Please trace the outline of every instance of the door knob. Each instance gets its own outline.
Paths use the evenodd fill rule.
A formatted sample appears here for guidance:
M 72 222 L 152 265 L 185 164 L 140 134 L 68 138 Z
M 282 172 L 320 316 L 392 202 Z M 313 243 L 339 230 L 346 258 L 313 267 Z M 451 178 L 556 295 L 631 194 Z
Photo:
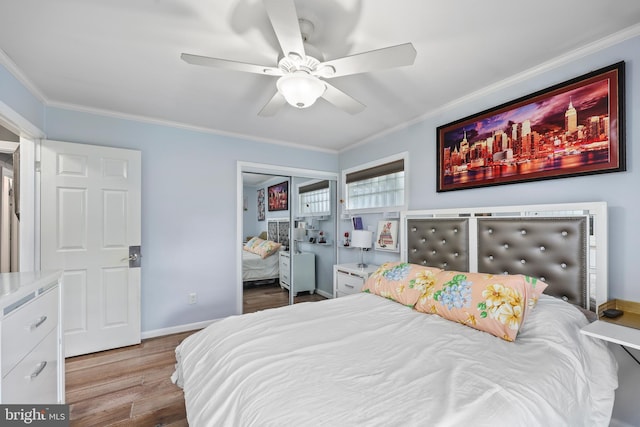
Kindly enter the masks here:
M 140 267 L 140 257 L 141 259 L 140 250 L 140 246 L 130 246 L 129 249 L 129 257 L 121 259 L 121 262 L 129 262 L 129 267 L 132 268 Z

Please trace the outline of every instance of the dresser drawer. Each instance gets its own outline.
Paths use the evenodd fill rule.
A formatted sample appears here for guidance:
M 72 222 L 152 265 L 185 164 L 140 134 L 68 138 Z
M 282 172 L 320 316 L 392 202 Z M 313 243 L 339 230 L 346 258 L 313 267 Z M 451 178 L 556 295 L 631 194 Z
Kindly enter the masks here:
M 285 269 L 288 270 L 290 265 L 290 258 L 289 256 L 281 255 L 279 259 L 280 264 L 279 265 L 281 269 Z
M 288 269 L 286 269 L 280 271 L 280 281 L 285 282 L 283 283 L 289 284 L 290 282 L 290 274 Z
M 57 287 L 11 312 L 2 321 L 1 332 L 2 342 L 1 349 L 2 367 L 1 371 L 3 376 L 30 351 L 51 331 L 58 325 L 58 289 Z
M 57 395 L 57 335 L 54 329 L 35 348 L 2 379 L 2 404 L 42 404 L 47 403 L 54 404 L 58 402 Z
M 362 287 L 364 283 L 364 279 L 361 277 L 343 273 L 338 272 L 337 277 L 337 290 L 338 294 L 352 294 L 360 292 Z
M 282 286 L 288 287 L 290 283 L 290 252 L 280 252 L 279 257 L 279 281 Z

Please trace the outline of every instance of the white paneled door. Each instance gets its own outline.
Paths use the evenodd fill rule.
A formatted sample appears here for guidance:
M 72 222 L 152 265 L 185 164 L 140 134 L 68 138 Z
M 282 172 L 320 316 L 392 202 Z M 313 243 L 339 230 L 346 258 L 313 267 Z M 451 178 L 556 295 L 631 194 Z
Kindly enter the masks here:
M 55 141 L 43 141 L 41 153 L 41 268 L 63 270 L 63 304 L 65 339 L 65 352 L 67 357 L 140 343 L 140 288 L 141 274 L 138 257 L 130 255 L 130 247 L 139 247 L 141 242 L 141 155 L 139 151 Z

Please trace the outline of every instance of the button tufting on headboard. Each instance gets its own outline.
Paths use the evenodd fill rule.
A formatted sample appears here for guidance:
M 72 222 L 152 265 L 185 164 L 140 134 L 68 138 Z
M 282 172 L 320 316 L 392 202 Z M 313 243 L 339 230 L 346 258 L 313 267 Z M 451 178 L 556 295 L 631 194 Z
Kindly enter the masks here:
M 588 278 L 585 270 L 578 266 L 586 265 L 587 229 L 587 217 L 541 218 L 486 218 L 478 219 L 478 271 L 490 273 L 499 273 L 522 274 L 542 279 L 549 285 L 545 293 L 557 296 L 566 296 L 570 302 L 585 307 L 587 303 L 586 286 Z
M 468 218 L 422 218 L 420 219 L 407 219 L 407 229 L 413 231 L 407 235 L 407 252 L 408 262 L 417 263 L 425 265 L 453 270 L 469 271 L 468 243 L 469 237 Z

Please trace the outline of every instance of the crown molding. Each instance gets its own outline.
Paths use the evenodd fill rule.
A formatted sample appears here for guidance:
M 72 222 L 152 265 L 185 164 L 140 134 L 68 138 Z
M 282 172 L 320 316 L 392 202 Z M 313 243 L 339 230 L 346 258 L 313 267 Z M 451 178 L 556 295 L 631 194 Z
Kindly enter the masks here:
M 468 103 L 482 98 L 490 94 L 525 81 L 534 77 L 553 70 L 584 57 L 591 55 L 622 42 L 640 35 L 640 24 L 636 24 L 625 29 L 590 43 L 531 68 L 464 96 L 425 113 L 409 121 L 397 125 L 358 141 L 339 151 L 341 153 L 352 149 L 414 125 L 435 116 L 454 109 Z
M 43 104 L 47 104 L 47 100 L 46 96 L 42 93 L 36 85 L 32 83 L 30 79 L 24 74 L 7 54 L 0 48 L 0 65 L 3 65 L 25 88 L 35 97 Z

